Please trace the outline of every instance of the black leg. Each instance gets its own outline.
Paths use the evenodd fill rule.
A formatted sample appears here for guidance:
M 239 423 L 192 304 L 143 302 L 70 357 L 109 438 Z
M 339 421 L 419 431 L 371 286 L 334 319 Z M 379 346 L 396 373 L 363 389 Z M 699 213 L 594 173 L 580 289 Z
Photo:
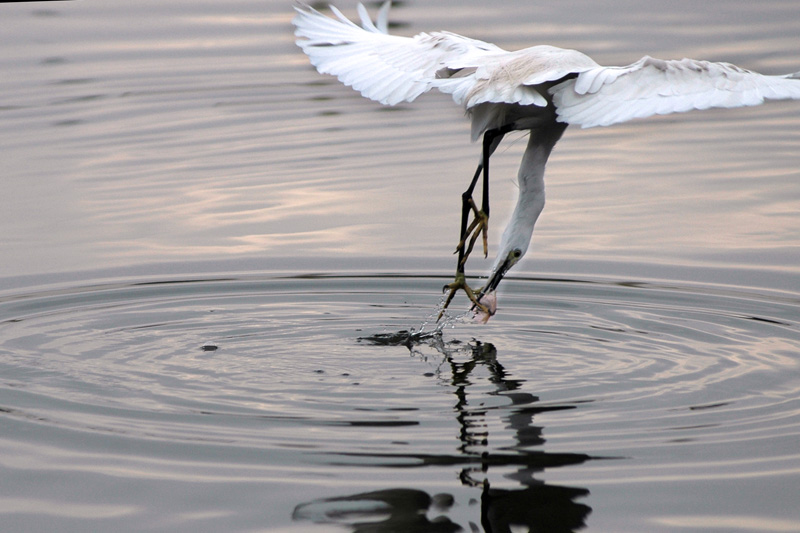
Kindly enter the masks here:
M 489 214 L 489 160 L 494 150 L 493 145 L 495 138 L 498 138 L 498 145 L 504 134 L 505 133 L 498 130 L 490 130 L 484 135 L 483 144 L 483 157 L 482 161 L 483 173 L 483 184 L 482 207 L 484 213 L 488 218 Z
M 482 211 L 488 219 L 489 213 L 489 159 L 506 134 L 514 130 L 513 124 L 508 124 L 496 129 L 488 130 L 484 135 L 483 141 L 482 164 L 484 177 L 483 182 Z
M 488 254 L 488 246 L 489 190 L 489 159 L 506 133 L 513 130 L 513 126 L 505 126 L 501 128 L 490 130 L 484 133 L 482 151 L 482 159 L 467 190 L 462 195 L 462 221 L 460 229 L 460 239 L 457 249 L 459 256 L 457 272 L 463 272 L 463 265 L 470 254 L 478 237 L 483 236 L 484 257 Z M 482 192 L 482 205 L 479 211 L 472 197 L 474 189 L 481 174 L 483 175 Z M 467 225 L 470 210 L 475 215 L 471 224 Z M 466 242 L 469 237 L 469 243 Z
M 468 234 L 468 223 L 470 212 L 475 210 L 475 206 L 472 195 L 478 179 L 482 175 L 483 165 L 479 164 L 468 188 L 462 195 L 462 214 L 460 230 L 460 240 L 457 248 L 458 256 L 457 272 L 463 273 L 464 269 L 465 255 L 465 244 Z
M 513 127 L 509 125 L 497 129 L 486 131 L 483 138 L 482 157 L 468 188 L 462 195 L 462 216 L 460 228 L 460 240 L 457 247 L 458 259 L 456 274 L 454 282 L 444 286 L 443 290 L 449 292 L 436 321 L 441 318 L 458 290 L 464 290 L 473 304 L 473 309 L 478 308 L 485 312 L 489 312 L 466 282 L 465 273 L 465 263 L 473 248 L 478 236 L 483 235 L 484 255 L 487 255 L 488 248 L 487 243 L 489 207 L 489 180 L 488 167 L 490 158 L 506 133 L 512 131 Z M 480 176 L 483 176 L 482 191 L 482 209 L 478 209 L 473 198 L 473 193 Z M 470 212 L 474 213 L 474 220 L 468 224 Z

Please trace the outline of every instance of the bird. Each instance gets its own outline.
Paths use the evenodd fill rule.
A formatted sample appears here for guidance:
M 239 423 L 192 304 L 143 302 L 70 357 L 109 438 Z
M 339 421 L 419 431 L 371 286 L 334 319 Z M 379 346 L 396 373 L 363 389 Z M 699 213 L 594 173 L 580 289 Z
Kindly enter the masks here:
M 553 148 L 569 125 L 585 128 L 611 125 L 639 118 L 713 108 L 730 108 L 760 105 L 766 100 L 800 99 L 800 72 L 783 75 L 764 75 L 728 63 L 689 59 L 662 59 L 646 56 L 626 66 L 603 66 L 579 51 L 542 44 L 514 51 L 447 31 L 424 32 L 411 37 L 388 34 L 388 17 L 391 1 L 384 2 L 373 21 L 363 4 L 357 4 L 360 26 L 349 19 L 335 6 L 330 6 L 334 19 L 299 1 L 294 2 L 296 43 L 320 73 L 332 75 L 367 98 L 389 106 L 411 101 L 433 89 L 451 95 L 456 104 L 463 106 L 470 121 L 472 141 L 483 140 L 478 166 L 461 199 L 461 216 L 455 280 L 442 289 L 448 293 L 437 318 L 438 322 L 458 291 L 465 291 L 479 320 L 486 322 L 496 311 L 496 292 L 503 277 L 526 255 L 537 221 L 545 205 L 544 169 Z M 488 255 L 489 185 L 489 159 L 505 136 L 514 130 L 530 133 L 517 176 L 519 187 L 517 202 L 503 235 L 487 281 L 481 289 L 473 290 L 466 282 L 465 265 L 479 236 L 482 240 L 484 257 Z M 480 208 L 472 197 L 479 180 L 481 184 Z

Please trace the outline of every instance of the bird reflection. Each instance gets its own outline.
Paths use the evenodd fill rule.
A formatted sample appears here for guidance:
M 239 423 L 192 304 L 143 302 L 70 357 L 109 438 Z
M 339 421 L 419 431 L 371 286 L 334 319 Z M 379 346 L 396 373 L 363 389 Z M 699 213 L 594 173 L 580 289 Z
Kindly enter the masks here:
M 510 531 L 512 525 L 527 526 L 529 531 L 568 532 L 585 526 L 585 520 L 591 510 L 587 505 L 575 502 L 575 498 L 589 495 L 588 489 L 551 486 L 535 479 L 534 475 L 548 468 L 583 463 L 591 457 L 581 454 L 553 454 L 529 449 L 545 443 L 541 427 L 533 425 L 534 416 L 539 413 L 574 408 L 571 406 L 537 407 L 538 397 L 519 390 L 524 380 L 510 379 L 497 357 L 497 351 L 492 344 L 476 342 L 470 344 L 472 357 L 464 363 L 457 362 L 450 353 L 444 356 L 452 371 L 452 381 L 458 401 L 456 406 L 461 429 L 461 452 L 481 458 L 479 464 L 463 468 L 459 477 L 464 484 L 482 487 L 481 500 L 481 525 L 486 533 Z M 495 408 L 502 410 L 501 418 L 513 433 L 515 444 L 502 448 L 502 452 L 491 452 L 485 422 L 489 409 L 471 408 L 469 401 L 469 378 L 478 365 L 489 370 L 489 380 L 496 388 L 488 394 L 510 400 L 512 405 Z M 493 489 L 486 474 L 492 466 L 515 467 L 514 471 L 502 477 L 520 483 L 522 489 Z
M 439 373 L 449 376 L 445 384 L 453 390 L 459 442 L 458 454 L 391 454 L 345 453 L 339 455 L 380 460 L 380 466 L 408 468 L 408 460 L 413 459 L 417 468 L 432 466 L 460 466 L 458 478 L 463 485 L 480 491 L 480 524 L 470 520 L 469 528 L 472 532 L 499 533 L 525 528 L 529 531 L 555 533 L 576 531 L 584 527 L 592 508 L 577 500 L 589 495 L 589 489 L 548 485 L 534 476 L 548 469 L 583 463 L 593 458 L 585 454 L 545 452 L 537 448 L 545 444 L 542 428 L 533 424 L 535 416 L 543 412 L 573 409 L 574 405 L 538 406 L 539 397 L 522 390 L 524 380 L 512 379 L 497 358 L 497 350 L 492 344 L 476 341 L 466 344 L 457 341 L 447 344 L 439 337 L 409 342 L 395 333 L 391 344 L 406 345 L 413 354 L 422 355 L 421 348 L 432 347 L 443 356 Z M 358 533 L 421 532 L 441 532 L 462 531 L 463 527 L 447 517 L 455 498 L 449 494 L 431 495 L 421 490 L 405 488 L 389 488 L 382 490 L 317 500 L 296 506 L 293 519 L 343 525 Z M 498 417 L 514 439 L 508 444 L 508 434 L 503 433 L 504 446 L 493 445 L 489 429 L 491 420 Z M 386 337 L 378 336 L 361 340 L 378 344 L 389 344 Z M 486 396 L 502 398 L 506 402 L 490 402 Z M 492 475 L 501 477 L 502 483 L 489 480 Z

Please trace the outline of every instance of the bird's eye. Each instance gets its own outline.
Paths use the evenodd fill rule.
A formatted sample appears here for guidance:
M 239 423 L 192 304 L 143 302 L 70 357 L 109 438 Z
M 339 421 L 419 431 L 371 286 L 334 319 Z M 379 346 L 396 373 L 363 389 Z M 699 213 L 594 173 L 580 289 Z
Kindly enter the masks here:
M 522 253 L 520 249 L 514 249 L 512 252 L 512 254 L 514 258 L 518 258 L 521 257 Z

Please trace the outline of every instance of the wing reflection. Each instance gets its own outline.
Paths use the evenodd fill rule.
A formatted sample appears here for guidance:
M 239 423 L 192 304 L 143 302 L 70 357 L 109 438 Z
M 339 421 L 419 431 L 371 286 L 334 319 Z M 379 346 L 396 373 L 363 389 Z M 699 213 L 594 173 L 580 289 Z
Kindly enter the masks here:
M 476 341 L 466 344 L 455 341 L 451 344 L 443 343 L 440 337 L 423 343 L 444 355 L 439 372 L 449 377 L 443 384 L 451 388 L 456 400 L 454 406 L 459 429 L 458 454 L 372 453 L 348 452 L 337 454 L 344 464 L 355 466 L 366 457 L 371 467 L 420 468 L 435 466 L 460 466 L 459 478 L 463 486 L 480 490 L 480 526 L 470 519 L 469 527 L 472 532 L 498 533 L 525 527 L 531 532 L 572 532 L 584 527 L 592 508 L 576 499 L 588 496 L 589 489 L 549 485 L 534 477 L 547 469 L 583 463 L 593 458 L 585 454 L 545 452 L 539 449 L 545 442 L 541 426 L 533 425 L 535 416 L 544 412 L 574 409 L 574 405 L 540 406 L 538 397 L 522 390 L 524 380 L 512 379 L 498 359 L 496 349 L 492 344 Z M 441 532 L 460 531 L 464 528 L 447 516 L 455 499 L 451 494 L 431 495 L 419 489 L 389 488 L 383 490 L 317 500 L 296 506 L 293 515 L 294 520 L 308 520 L 318 523 L 337 523 L 358 533 L 419 532 Z M 499 419 L 505 428 L 504 446 L 493 445 L 489 427 Z M 420 344 L 401 337 L 397 342 L 417 354 Z M 387 344 L 386 338 L 373 339 L 377 344 Z
M 427 492 L 414 489 L 394 488 L 377 491 L 319 500 L 297 506 L 291 516 L 296 520 L 310 520 L 317 523 L 337 523 L 351 528 L 354 533 L 387 533 L 391 532 L 416 533 L 448 533 L 463 530 L 444 515 L 429 519 L 427 515 L 430 511 L 445 511 L 452 503 L 452 497 L 443 494 L 431 497 Z

